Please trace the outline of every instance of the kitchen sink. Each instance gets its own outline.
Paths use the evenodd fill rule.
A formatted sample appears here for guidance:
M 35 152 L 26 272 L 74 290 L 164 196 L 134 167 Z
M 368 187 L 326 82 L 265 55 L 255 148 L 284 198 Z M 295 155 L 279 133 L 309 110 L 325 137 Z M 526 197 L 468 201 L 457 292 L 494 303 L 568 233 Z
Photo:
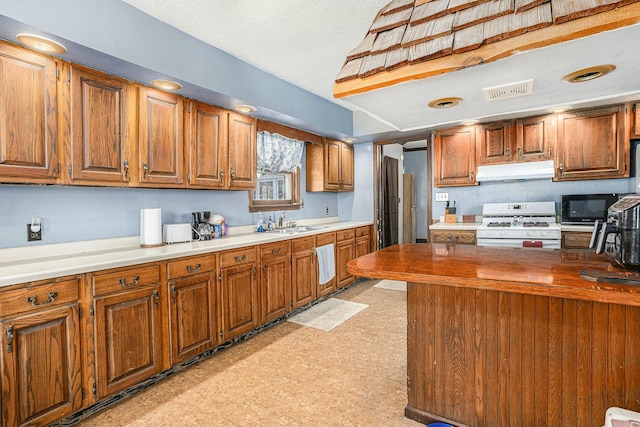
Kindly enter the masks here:
M 284 228 L 280 229 L 266 230 L 265 233 L 286 234 L 294 234 L 306 232 L 315 231 L 327 228 L 327 226 L 296 226 L 298 227 Z

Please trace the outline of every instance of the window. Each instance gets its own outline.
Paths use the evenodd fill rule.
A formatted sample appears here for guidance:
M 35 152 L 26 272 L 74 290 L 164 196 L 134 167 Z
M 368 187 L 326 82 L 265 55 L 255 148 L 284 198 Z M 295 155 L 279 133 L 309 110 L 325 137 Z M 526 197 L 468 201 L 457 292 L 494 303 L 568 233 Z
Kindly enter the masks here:
M 304 143 L 301 141 L 285 137 L 279 134 L 262 131 L 258 133 L 258 173 L 257 188 L 249 193 L 250 202 L 249 207 L 249 212 L 299 209 L 301 205 L 300 200 L 300 166 Z

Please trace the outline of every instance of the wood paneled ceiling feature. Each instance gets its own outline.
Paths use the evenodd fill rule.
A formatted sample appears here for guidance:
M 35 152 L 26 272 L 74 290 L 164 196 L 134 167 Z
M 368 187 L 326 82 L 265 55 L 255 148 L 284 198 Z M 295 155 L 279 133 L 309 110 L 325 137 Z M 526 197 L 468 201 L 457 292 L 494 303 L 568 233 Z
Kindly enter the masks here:
M 551 45 L 632 24 L 617 10 L 640 0 L 439 0 L 423 1 L 393 0 L 378 13 L 366 37 L 348 56 L 335 81 L 334 96 L 338 98 L 360 93 L 394 84 L 441 74 L 510 56 L 515 52 Z M 590 17 L 600 13 L 598 29 L 589 31 L 577 30 L 580 25 L 572 25 L 570 21 Z M 425 73 L 425 63 L 451 56 L 445 69 L 431 69 Z M 558 27 L 548 31 L 540 32 L 538 40 L 533 44 L 530 38 L 521 42 L 515 41 L 518 36 L 540 30 L 546 27 Z M 462 54 L 468 55 L 478 51 L 472 64 L 467 63 L 469 58 L 459 58 L 459 67 L 452 66 L 456 61 L 455 55 Z M 513 43 L 498 46 L 486 52 L 485 46 L 512 39 Z M 364 57 L 359 69 L 353 59 Z M 565 33 L 563 25 L 568 25 Z

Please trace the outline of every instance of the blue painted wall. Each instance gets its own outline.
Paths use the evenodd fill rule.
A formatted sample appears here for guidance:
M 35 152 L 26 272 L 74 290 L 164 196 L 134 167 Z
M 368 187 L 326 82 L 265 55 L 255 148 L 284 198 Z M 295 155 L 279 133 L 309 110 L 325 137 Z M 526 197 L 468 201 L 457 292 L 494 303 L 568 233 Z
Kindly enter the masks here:
M 369 221 L 373 221 L 373 202 L 374 198 L 373 191 L 373 143 L 359 143 L 354 146 L 354 192 L 339 193 L 338 197 L 339 201 L 339 216 L 343 219 Z

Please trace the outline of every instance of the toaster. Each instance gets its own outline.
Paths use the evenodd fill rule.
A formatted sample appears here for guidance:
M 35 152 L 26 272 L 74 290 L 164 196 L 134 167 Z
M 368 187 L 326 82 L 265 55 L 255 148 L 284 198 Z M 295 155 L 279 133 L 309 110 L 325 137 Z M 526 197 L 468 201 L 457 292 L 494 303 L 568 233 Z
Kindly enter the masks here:
M 163 242 L 168 244 L 184 242 L 190 242 L 192 239 L 192 231 L 190 223 L 183 223 L 179 224 L 165 224 L 163 227 Z

